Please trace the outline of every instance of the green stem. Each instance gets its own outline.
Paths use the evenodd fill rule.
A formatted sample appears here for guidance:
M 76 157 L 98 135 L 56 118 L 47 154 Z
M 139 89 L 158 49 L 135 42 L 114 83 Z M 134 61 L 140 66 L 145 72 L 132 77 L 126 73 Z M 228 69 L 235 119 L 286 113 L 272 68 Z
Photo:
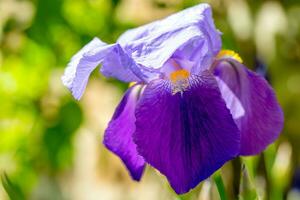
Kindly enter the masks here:
M 215 183 L 217 187 L 218 192 L 220 196 L 220 199 L 223 200 L 228 200 L 228 199 L 225 188 L 224 183 L 222 179 L 221 174 L 218 170 L 213 177 Z

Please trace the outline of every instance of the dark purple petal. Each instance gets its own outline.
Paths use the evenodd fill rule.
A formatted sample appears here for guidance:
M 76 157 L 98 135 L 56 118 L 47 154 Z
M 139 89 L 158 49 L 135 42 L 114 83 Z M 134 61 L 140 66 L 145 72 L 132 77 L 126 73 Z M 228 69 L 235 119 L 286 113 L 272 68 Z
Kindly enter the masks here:
M 116 109 L 114 114 L 105 132 L 104 138 L 103 142 L 107 148 L 121 158 L 124 163 L 128 169 L 133 179 L 138 181 L 141 178 L 145 165 L 144 159 L 138 154 L 136 149 L 136 145 L 133 141 L 132 136 L 135 130 L 135 118 L 134 113 L 139 94 L 141 89 L 141 85 L 135 85 L 127 90 L 122 100 Z
M 249 70 L 242 64 L 232 59 L 228 58 L 218 61 L 215 70 L 215 76 L 219 79 L 218 83 L 223 97 L 235 120 L 241 132 L 241 148 L 240 155 L 250 155 L 257 154 L 264 150 L 267 146 L 276 140 L 282 130 L 283 124 L 283 113 L 277 100 L 273 90 L 264 78 L 257 74 Z
M 135 81 L 139 81 L 145 77 L 136 64 L 122 49 L 119 44 L 108 45 L 97 38 L 95 38 L 85 46 L 76 54 L 72 58 L 66 69 L 64 74 L 62 78 L 63 83 L 71 90 L 73 95 L 76 99 L 80 99 L 85 89 L 90 75 L 93 70 L 102 62 L 101 72 L 106 76 L 110 77 L 114 77 L 122 81 L 128 82 Z
M 239 139 L 240 135 L 231 115 L 224 102 L 219 91 L 218 86 L 213 76 L 205 72 L 200 76 L 195 76 L 190 79 L 190 85 L 187 91 L 173 95 L 172 94 L 170 82 L 166 80 L 154 80 L 147 86 L 136 108 L 136 131 L 133 136 L 139 152 L 149 164 L 156 168 L 167 177 L 171 185 L 178 194 L 187 192 L 201 181 L 207 178 L 227 161 L 235 157 L 239 151 Z
M 168 59 L 172 57 L 173 55 L 179 58 L 196 62 L 197 68 L 207 69 L 215 56 L 219 51 L 221 47 L 221 43 L 220 32 L 216 30 L 213 22 L 211 9 L 208 4 L 200 4 L 195 6 L 174 14 L 164 19 L 156 21 L 146 25 L 125 32 L 118 40 L 121 45 L 136 62 L 148 68 L 155 69 L 160 69 Z

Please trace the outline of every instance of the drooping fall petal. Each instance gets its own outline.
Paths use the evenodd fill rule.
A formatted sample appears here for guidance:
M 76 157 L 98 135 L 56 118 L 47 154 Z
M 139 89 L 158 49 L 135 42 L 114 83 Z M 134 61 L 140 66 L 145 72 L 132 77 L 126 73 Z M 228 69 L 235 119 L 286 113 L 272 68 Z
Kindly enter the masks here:
M 280 106 L 277 101 L 276 97 L 273 90 L 266 80 L 261 76 L 249 70 L 239 62 L 230 58 L 225 58 L 218 61 L 214 72 L 215 76 L 219 79 L 218 83 L 223 97 L 234 118 L 235 121 L 241 132 L 241 148 L 240 155 L 250 155 L 257 154 L 264 150 L 267 146 L 276 140 L 282 130 L 283 124 L 283 113 Z
M 219 168 L 227 161 L 235 157 L 239 152 L 240 133 L 231 116 L 230 112 L 226 107 L 225 103 L 221 96 L 216 82 L 212 75 L 204 73 L 200 76 L 195 76 L 190 79 L 190 85 L 188 90 L 181 93 L 172 94 L 170 82 L 166 80 L 156 80 L 150 83 L 146 88 L 136 108 L 136 131 L 134 135 L 134 140 L 137 145 L 138 151 L 144 158 L 146 162 L 156 168 L 167 177 L 174 190 L 178 193 L 184 193 L 195 187 L 199 182 L 208 177 Z
M 107 148 L 118 156 L 123 161 L 130 173 L 130 174 L 134 180 L 140 180 L 144 169 L 145 165 L 144 159 L 138 154 L 136 149 L 136 145 L 133 141 L 132 136 L 135 130 L 135 116 L 134 114 L 139 95 L 141 89 L 141 85 L 135 85 L 128 89 L 120 103 L 117 108 L 105 132 L 104 138 L 103 142 Z

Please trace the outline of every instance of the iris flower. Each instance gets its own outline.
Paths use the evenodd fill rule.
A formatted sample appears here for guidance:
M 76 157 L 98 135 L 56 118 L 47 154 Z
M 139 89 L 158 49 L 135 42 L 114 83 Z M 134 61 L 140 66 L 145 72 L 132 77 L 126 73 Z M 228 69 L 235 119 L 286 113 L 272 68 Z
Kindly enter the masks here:
M 207 4 L 200 4 L 165 18 L 137 28 L 129 30 L 120 36 L 115 44 L 106 44 L 99 39 L 95 38 L 74 55 L 66 69 L 61 81 L 69 88 L 76 99 L 80 99 L 86 87 L 90 74 L 101 63 L 100 72 L 107 77 L 112 77 L 124 82 L 134 82 L 125 93 L 106 129 L 103 144 L 123 161 L 133 179 L 139 181 L 147 163 L 166 176 L 172 188 L 179 194 L 186 193 L 212 174 L 228 161 L 240 155 L 253 155 L 261 152 L 278 137 L 283 126 L 283 114 L 273 90 L 264 78 L 244 66 L 240 57 L 232 51 L 226 50 L 221 50 L 221 34 L 216 28 L 213 21 L 211 7 Z

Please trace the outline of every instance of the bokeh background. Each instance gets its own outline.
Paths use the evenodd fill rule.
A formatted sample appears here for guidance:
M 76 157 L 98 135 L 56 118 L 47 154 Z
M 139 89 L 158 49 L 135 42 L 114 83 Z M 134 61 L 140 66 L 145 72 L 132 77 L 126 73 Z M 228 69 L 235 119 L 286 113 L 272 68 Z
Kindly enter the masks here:
M 216 185 L 220 184 L 219 175 L 205 181 L 189 194 L 178 196 L 171 190 L 163 176 L 148 166 L 140 183 L 132 181 L 120 160 L 104 148 L 102 141 L 104 130 L 127 85 L 111 79 L 107 79 L 96 72 L 92 76 L 82 100 L 78 102 L 73 99 L 69 92 L 62 84 L 60 78 L 65 67 L 72 55 L 96 35 L 106 42 L 113 43 L 123 31 L 165 16 L 201 2 L 207 2 L 211 4 L 216 25 L 223 33 L 223 48 L 238 51 L 246 65 L 266 76 L 274 87 L 285 114 L 285 124 L 281 137 L 262 154 L 254 157 L 238 158 L 228 163 L 218 172 L 224 180 L 226 199 L 300 199 L 300 49 L 300 0 L 268 1 L 222 0 L 198 1 L 194 0 L 0 0 L 0 170 L 1 176 L 0 199 L 66 200 L 119 200 L 220 199 Z

